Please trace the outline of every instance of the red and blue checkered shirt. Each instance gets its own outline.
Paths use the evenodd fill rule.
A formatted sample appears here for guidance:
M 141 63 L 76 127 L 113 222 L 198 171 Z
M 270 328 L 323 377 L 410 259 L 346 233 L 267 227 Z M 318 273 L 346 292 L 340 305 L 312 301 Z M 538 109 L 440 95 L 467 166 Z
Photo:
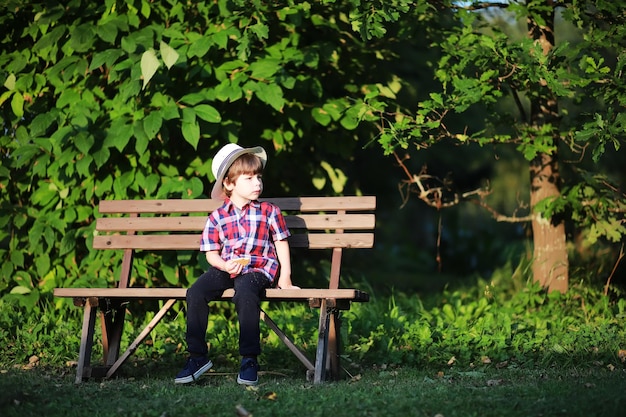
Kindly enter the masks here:
M 221 257 L 225 260 L 244 258 L 250 259 L 250 263 L 242 269 L 242 273 L 259 271 L 265 274 L 271 282 L 277 274 L 279 267 L 275 246 L 273 242 L 283 240 L 290 236 L 285 220 L 279 208 L 274 204 L 267 202 L 252 201 L 240 210 L 227 198 L 223 205 L 212 212 L 209 216 L 202 235 L 200 250 L 205 252 L 219 250 Z

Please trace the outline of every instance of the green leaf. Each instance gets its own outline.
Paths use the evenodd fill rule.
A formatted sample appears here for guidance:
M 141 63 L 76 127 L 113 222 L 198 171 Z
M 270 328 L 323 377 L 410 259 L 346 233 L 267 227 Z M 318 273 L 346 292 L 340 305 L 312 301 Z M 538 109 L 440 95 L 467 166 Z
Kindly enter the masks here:
M 234 86 L 230 80 L 226 79 L 221 82 L 215 89 L 216 99 L 222 101 L 229 101 L 233 102 L 239 99 L 243 96 L 243 89 L 238 86 Z
M 182 98 L 181 96 L 180 102 L 185 104 L 187 105 L 194 106 L 206 100 L 207 98 L 205 94 L 199 93 L 192 93 L 184 95 Z
M 95 53 L 88 70 L 93 70 L 102 66 L 110 67 L 113 66 L 117 59 L 124 55 L 124 51 L 117 49 L 111 49 Z
M 85 52 L 93 45 L 95 37 L 95 31 L 93 25 L 85 23 L 78 26 L 72 30 L 69 42 L 69 46 L 73 49 L 78 52 Z
M 45 253 L 44 253 L 39 254 L 35 259 L 35 264 L 38 276 L 42 276 L 49 272 L 50 268 L 50 260 L 49 256 Z
M 135 123 L 133 127 L 133 135 L 135 139 L 135 150 L 138 155 L 143 155 L 146 151 L 148 147 L 150 140 L 146 134 L 143 123 Z
M 312 109 L 311 114 L 315 121 L 316 121 L 323 126 L 327 126 L 331 121 L 332 119 L 330 115 L 322 108 L 316 107 Z
M 203 36 L 198 39 L 193 41 L 190 46 L 187 52 L 188 58 L 197 57 L 201 58 L 205 56 L 209 50 L 213 42 L 212 38 L 207 36 Z
M 51 110 L 51 111 L 43 113 L 38 114 L 33 120 L 30 125 L 30 132 L 33 137 L 37 137 L 46 133 L 46 132 L 52 125 L 56 120 L 56 116 L 58 112 L 55 110 Z
M 207 122 L 212 123 L 220 123 L 222 119 L 218 110 L 212 106 L 207 104 L 201 104 L 194 107 L 193 108 L 198 117 Z
M 276 110 L 282 112 L 285 101 L 283 97 L 282 89 L 278 85 L 274 84 L 270 84 L 258 83 L 256 88 L 255 95 L 262 101 L 267 104 L 268 104 Z
M 56 103 L 56 107 L 60 109 L 66 107 L 66 106 L 70 107 L 76 104 L 80 101 L 80 95 L 76 90 L 72 89 L 65 89 L 61 94 L 59 98 Z
M 132 136 L 133 131 L 132 126 L 126 123 L 126 119 L 122 118 L 119 118 L 113 121 L 107 133 L 104 143 L 105 147 L 109 147 L 114 146 L 119 152 L 123 152 L 129 141 Z
M 264 80 L 269 78 L 273 76 L 281 68 L 280 61 L 277 59 L 270 58 L 256 61 L 250 65 L 251 74 L 251 78 L 258 80 Z
M 13 98 L 11 101 L 11 107 L 14 114 L 16 117 L 20 118 L 24 116 L 24 98 L 22 94 L 18 92 L 13 93 Z
M 103 147 L 103 148 L 93 153 L 92 155 L 97 167 L 99 168 L 101 167 L 109 160 L 110 156 L 110 152 L 107 147 Z
M 22 251 L 10 251 L 10 256 L 11 262 L 8 262 L 11 264 L 16 266 L 23 267 L 24 265 L 24 255 Z
M 113 189 L 116 196 L 123 196 L 128 194 L 128 189 L 132 188 L 135 178 L 135 172 L 131 170 L 126 172 L 121 175 L 116 177 L 113 182 Z
M 11 91 L 15 90 L 16 78 L 15 74 L 12 73 L 8 75 L 6 81 L 5 79 L 4 87 Z
M 12 155 L 13 157 L 13 163 L 16 168 L 26 165 L 30 164 L 33 158 L 40 153 L 39 147 L 34 145 L 25 145 L 21 146 L 14 151 Z
M 12 294 L 16 294 L 21 295 L 28 294 L 32 291 L 30 288 L 23 286 L 15 286 L 17 287 L 13 287 L 10 292 Z
M 143 123 L 143 128 L 146 135 L 148 139 L 154 138 L 159 131 L 162 125 L 162 120 L 161 115 L 159 111 L 152 111 L 144 118 Z
M 152 47 L 142 54 L 141 63 L 141 72 L 143 80 L 143 85 L 142 89 L 144 89 L 156 72 L 160 66 L 160 63 L 156 56 L 155 50 Z
M 56 286 L 56 272 L 54 268 L 50 270 L 46 271 L 46 273 L 42 275 L 43 277 L 38 284 L 38 288 L 43 292 L 51 292 Z
M 4 91 L 0 96 L 0 106 L 2 106 L 14 93 L 15 92 L 8 90 L 10 91 Z
M 74 139 L 74 143 L 76 147 L 80 152 L 87 155 L 94 144 L 94 137 L 86 132 L 82 131 Z
M 178 52 L 171 47 L 165 42 L 161 41 L 160 46 L 160 50 L 161 56 L 165 65 L 169 69 L 176 63 L 179 57 Z
M 192 123 L 184 122 L 182 124 L 182 131 L 184 139 L 196 149 L 198 145 L 200 137 L 200 130 L 199 125 L 196 121 Z
M 168 283 L 172 285 L 179 285 L 178 268 L 174 267 L 163 266 L 162 270 L 165 278 Z
M 342 116 L 344 110 L 347 106 L 347 104 L 338 102 L 334 102 L 332 103 L 327 103 L 323 105 L 323 110 L 335 121 L 339 120 Z
M 340 123 L 345 129 L 350 130 L 355 130 L 359 123 L 359 119 L 354 116 L 354 115 L 350 114 L 346 114 L 340 121 Z
M 248 28 L 256 35 L 258 39 L 267 39 L 269 34 L 269 29 L 267 25 L 261 22 L 258 22 Z
M 33 204 L 43 206 L 47 205 L 51 201 L 56 198 L 58 191 L 57 187 L 52 183 L 40 182 L 38 187 L 32 194 L 30 199 Z
M 96 32 L 99 37 L 103 40 L 109 43 L 114 43 L 116 39 L 118 31 L 118 25 L 113 21 L 108 21 L 98 25 L 96 28 Z

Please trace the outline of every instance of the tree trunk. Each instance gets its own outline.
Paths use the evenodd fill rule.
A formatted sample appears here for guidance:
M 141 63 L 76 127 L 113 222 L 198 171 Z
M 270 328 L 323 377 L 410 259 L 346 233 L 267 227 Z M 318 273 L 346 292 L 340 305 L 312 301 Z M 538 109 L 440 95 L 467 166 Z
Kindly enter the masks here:
M 534 248 L 532 269 L 534 281 L 551 291 L 567 292 L 568 287 L 568 260 L 564 222 L 560 219 L 555 218 L 549 219 L 544 218 L 540 213 L 534 213 L 532 220 L 532 227 Z M 530 197 L 531 207 L 535 206 L 538 202 L 546 198 L 558 198 L 561 194 L 558 186 L 559 178 L 558 165 L 556 155 L 540 154 L 531 163 L 530 169 L 531 183 L 531 193 Z
M 532 268 L 534 281 L 551 291 L 567 292 L 568 287 L 568 260 L 564 222 L 562 216 L 555 216 L 551 219 L 546 219 L 538 213 L 533 214 L 532 224 L 534 251 Z M 549 154 L 543 153 L 539 154 L 531 161 L 530 168 L 531 192 L 530 199 L 531 211 L 537 203 L 546 198 L 558 198 L 560 194 L 560 179 L 556 146 L 554 153 Z M 542 126 L 552 125 L 552 142 L 557 145 L 560 138 L 558 127 L 559 118 L 558 113 L 558 103 L 545 84 L 541 83 L 537 92 L 531 100 L 530 125 L 538 133 Z M 529 36 L 536 42 L 540 44 L 544 55 L 548 55 L 554 46 L 554 0 L 546 0 L 544 4 L 547 8 L 538 12 L 546 26 L 542 26 L 529 14 L 528 22 Z

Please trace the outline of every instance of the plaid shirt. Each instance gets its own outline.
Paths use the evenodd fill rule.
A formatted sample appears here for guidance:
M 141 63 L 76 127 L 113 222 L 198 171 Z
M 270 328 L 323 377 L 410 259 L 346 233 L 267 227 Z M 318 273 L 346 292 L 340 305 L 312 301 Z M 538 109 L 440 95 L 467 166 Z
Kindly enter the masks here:
M 251 201 L 239 211 L 228 198 L 222 206 L 212 212 L 209 216 L 202 235 L 200 250 L 205 252 L 219 250 L 221 257 L 225 260 L 240 258 L 249 258 L 251 262 L 243 268 L 242 274 L 256 271 L 264 273 L 272 283 L 280 267 L 273 242 L 286 239 L 290 234 L 280 209 L 276 206 L 268 202 Z

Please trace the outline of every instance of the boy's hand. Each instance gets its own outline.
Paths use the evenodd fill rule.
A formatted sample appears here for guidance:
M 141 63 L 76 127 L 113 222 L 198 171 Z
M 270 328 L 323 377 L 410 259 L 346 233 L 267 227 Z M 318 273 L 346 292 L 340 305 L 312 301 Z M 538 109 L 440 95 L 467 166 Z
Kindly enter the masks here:
M 224 271 L 234 276 L 239 275 L 242 271 L 244 267 L 242 263 L 235 259 L 236 260 L 230 260 L 226 261 L 224 267 Z
M 278 288 L 279 289 L 301 289 L 299 288 L 301 287 L 290 284 L 286 285 L 280 285 L 279 283 Z
M 277 287 L 277 288 L 282 289 L 299 289 L 300 287 L 293 285 L 290 276 L 283 276 L 281 275 L 278 280 Z

